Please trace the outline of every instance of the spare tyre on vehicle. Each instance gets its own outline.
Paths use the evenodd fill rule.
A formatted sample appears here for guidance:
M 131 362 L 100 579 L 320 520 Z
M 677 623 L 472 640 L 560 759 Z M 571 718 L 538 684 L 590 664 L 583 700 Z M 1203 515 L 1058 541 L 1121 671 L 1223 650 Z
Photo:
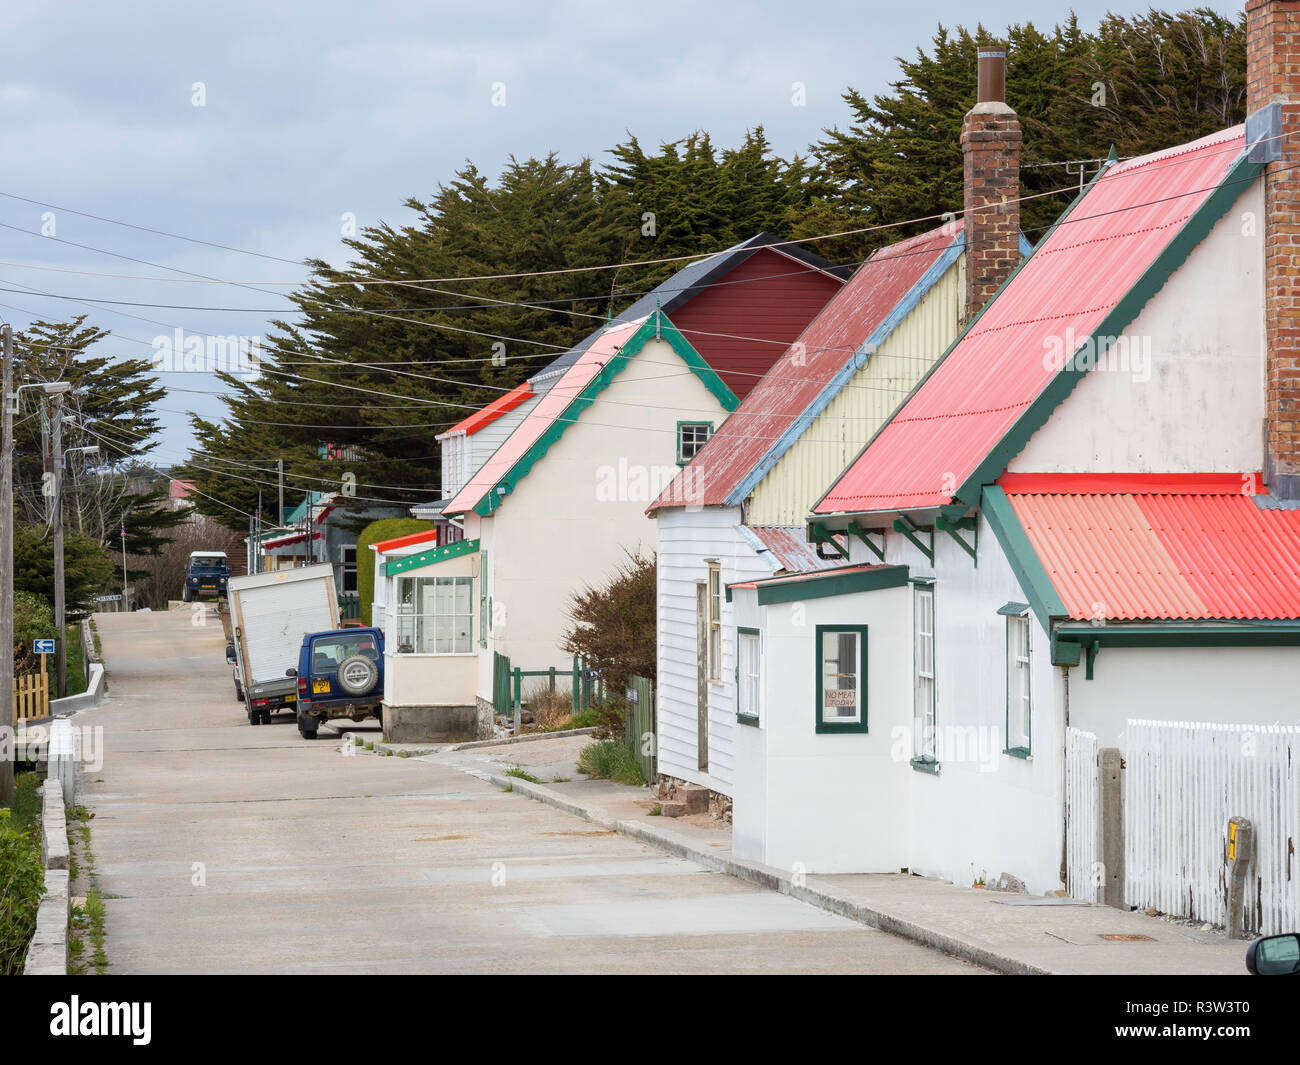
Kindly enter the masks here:
M 338 686 L 348 695 L 358 697 L 369 693 L 375 686 L 379 677 L 378 665 L 370 658 L 363 654 L 356 654 L 345 658 L 339 665 L 336 673 Z

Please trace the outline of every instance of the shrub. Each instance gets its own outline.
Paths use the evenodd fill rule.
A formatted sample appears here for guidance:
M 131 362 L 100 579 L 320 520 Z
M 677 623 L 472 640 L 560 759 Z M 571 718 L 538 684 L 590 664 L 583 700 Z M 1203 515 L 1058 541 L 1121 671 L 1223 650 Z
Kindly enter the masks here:
M 21 975 L 28 945 L 35 928 L 37 911 L 44 888 L 44 879 L 40 856 L 40 844 L 33 828 L 24 827 L 22 815 L 26 813 L 27 800 L 19 801 L 22 791 L 21 782 L 14 795 L 18 815 L 7 809 L 0 809 L 0 975 Z M 37 820 L 33 812 L 30 819 Z
M 654 557 L 629 552 L 606 584 L 599 588 L 589 587 L 573 595 L 569 610 L 570 627 L 564 638 L 563 649 L 580 656 L 589 667 L 602 669 L 606 691 L 621 692 L 626 688 L 629 676 L 639 675 L 654 681 L 656 668 L 656 565 Z
M 634 751 L 630 742 L 622 738 L 598 740 L 588 745 L 580 752 L 577 762 L 578 769 L 589 776 L 628 785 L 641 785 L 645 783 L 645 778 L 636 760 Z
M 558 692 L 544 691 L 534 698 L 531 705 L 535 723 L 539 730 L 548 731 L 570 727 L 568 723 L 572 716 L 572 696 Z

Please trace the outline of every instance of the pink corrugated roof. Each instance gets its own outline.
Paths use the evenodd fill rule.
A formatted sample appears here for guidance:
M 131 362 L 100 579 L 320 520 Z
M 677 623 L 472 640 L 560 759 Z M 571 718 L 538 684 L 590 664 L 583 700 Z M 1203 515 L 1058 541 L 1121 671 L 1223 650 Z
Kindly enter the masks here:
M 791 345 L 689 464 L 651 505 L 650 510 L 683 505 L 721 505 L 747 474 L 760 462 L 775 442 L 799 419 L 855 353 L 960 234 L 961 221 L 954 226 L 942 227 L 878 250 L 860 268 Z
M 1095 493 L 1083 490 L 1067 475 L 1060 478 L 1057 492 L 1041 482 L 1030 492 L 1020 492 L 1012 482 L 1006 485 L 1007 498 L 1072 620 L 1135 620 L 1300 619 L 1300 510 L 1260 508 L 1252 496 L 1242 494 L 1243 477 L 1225 478 L 1220 492 L 1151 491 Z
M 471 479 L 443 508 L 443 515 L 459 514 L 472 510 L 489 491 L 494 488 L 516 463 L 564 413 L 566 409 L 641 325 L 646 319 L 611 326 L 598 337 L 566 371 Z
M 1084 341 L 1129 290 L 1219 182 L 1245 142 L 1240 126 L 1186 145 L 1112 166 L 1032 255 L 967 332 L 814 509 L 817 514 L 903 511 L 946 504 L 1058 372 L 1048 357 L 1052 339 Z

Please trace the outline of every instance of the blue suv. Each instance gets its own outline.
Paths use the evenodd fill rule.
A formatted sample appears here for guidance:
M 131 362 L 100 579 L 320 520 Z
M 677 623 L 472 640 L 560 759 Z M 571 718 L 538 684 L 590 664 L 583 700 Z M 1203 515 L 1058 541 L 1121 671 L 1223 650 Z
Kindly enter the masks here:
M 300 733 L 304 738 L 315 738 L 320 722 L 336 718 L 360 719 L 370 717 L 382 722 L 384 637 L 381 629 L 359 627 L 305 634 L 300 648 L 298 667 L 287 671 L 287 675 L 297 677 L 297 722 Z

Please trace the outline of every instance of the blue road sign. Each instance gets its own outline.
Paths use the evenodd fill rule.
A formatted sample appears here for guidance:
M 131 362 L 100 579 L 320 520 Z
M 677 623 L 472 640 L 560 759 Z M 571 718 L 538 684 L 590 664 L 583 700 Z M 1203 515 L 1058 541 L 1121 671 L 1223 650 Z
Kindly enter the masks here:
M 55 654 L 55 639 L 39 639 L 34 641 L 33 646 L 33 654 Z

